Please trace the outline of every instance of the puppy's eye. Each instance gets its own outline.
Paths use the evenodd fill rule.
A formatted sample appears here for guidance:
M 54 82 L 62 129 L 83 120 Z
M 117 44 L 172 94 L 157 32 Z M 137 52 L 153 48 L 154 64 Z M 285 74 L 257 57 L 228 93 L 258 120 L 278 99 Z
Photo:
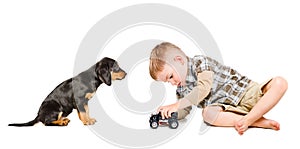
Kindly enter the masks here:
M 169 78 L 170 79 L 174 78 L 173 77 L 173 74 L 171 74 Z
M 114 67 L 114 71 L 117 71 L 115 72 L 120 71 L 120 68 L 118 67 Z
M 117 63 L 114 63 L 113 68 L 112 66 L 113 70 L 114 71 L 116 72 L 119 71 L 120 68 L 119 67 Z

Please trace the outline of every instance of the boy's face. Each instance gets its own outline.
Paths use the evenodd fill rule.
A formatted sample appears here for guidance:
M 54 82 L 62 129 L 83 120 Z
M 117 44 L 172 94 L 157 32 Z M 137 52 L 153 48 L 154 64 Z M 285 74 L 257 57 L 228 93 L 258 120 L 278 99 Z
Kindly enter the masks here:
M 175 86 L 181 86 L 179 85 L 185 86 L 185 80 L 187 71 L 188 70 L 184 68 L 185 65 L 180 63 L 181 62 L 175 62 L 171 67 L 169 64 L 165 64 L 164 69 L 160 72 L 157 75 L 158 80 L 161 81 L 170 83 Z

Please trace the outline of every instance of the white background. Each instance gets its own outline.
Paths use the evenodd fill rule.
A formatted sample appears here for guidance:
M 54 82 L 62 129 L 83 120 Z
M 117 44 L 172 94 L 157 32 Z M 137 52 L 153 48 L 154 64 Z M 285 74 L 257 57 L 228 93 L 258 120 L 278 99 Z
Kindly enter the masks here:
M 211 128 L 204 134 L 199 134 L 199 130 L 202 119 L 199 108 L 186 129 L 175 138 L 157 148 L 183 147 L 204 148 L 270 148 L 274 147 L 281 148 L 288 146 L 298 146 L 299 122 L 298 108 L 299 104 L 298 93 L 299 57 L 296 53 L 300 50 L 299 40 L 300 36 L 300 5 L 296 0 L 268 1 L 254 0 L 246 2 L 228 0 L 224 1 L 218 0 L 190 2 L 169 0 L 151 1 L 131 0 L 125 1 L 121 0 L 99 1 L 53 1 L 49 2 L 33 1 L 13 1 L 0 2 L 0 61 L 1 75 L 0 80 L 1 100 L 0 139 L 2 148 L 51 148 L 55 147 L 62 148 L 119 148 L 104 141 L 98 137 L 79 121 L 75 111 L 70 115 L 71 123 L 66 127 L 61 128 L 55 127 L 45 127 L 39 124 L 33 127 L 23 128 L 7 127 L 7 123 L 18 122 L 26 122 L 34 118 L 42 101 L 59 83 L 73 76 L 73 69 L 76 53 L 81 42 L 89 29 L 103 17 L 121 8 L 135 4 L 139 4 L 143 2 L 158 2 L 175 6 L 185 10 L 199 19 L 208 29 L 216 41 L 221 52 L 225 64 L 237 69 L 238 71 L 256 81 L 261 82 L 273 76 L 283 76 L 289 81 L 289 88 L 285 95 L 276 107 L 265 116 L 281 123 L 281 131 L 276 131 L 261 129 L 249 129 L 243 136 L 239 136 L 233 128 Z M 101 86 L 99 90 L 109 91 L 109 87 Z M 143 73 L 147 77 L 146 72 L 136 70 L 135 73 Z M 189 46 L 182 43 L 178 43 L 182 46 Z M 168 97 L 172 97 L 171 93 L 167 93 Z M 113 110 L 114 106 L 106 107 Z M 116 107 L 116 113 L 121 109 Z

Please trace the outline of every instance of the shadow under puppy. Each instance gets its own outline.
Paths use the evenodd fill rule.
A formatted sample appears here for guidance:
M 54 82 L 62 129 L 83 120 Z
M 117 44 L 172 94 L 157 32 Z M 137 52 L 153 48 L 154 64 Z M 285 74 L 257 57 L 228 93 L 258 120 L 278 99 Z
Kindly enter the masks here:
M 87 70 L 82 72 L 76 76 L 65 81 L 58 85 L 46 98 L 42 103 L 38 112 L 37 117 L 33 120 L 29 122 L 25 123 L 14 124 L 10 124 L 7 126 L 32 126 L 37 123 L 40 122 L 47 126 L 67 126 L 70 121 L 67 117 L 72 111 L 73 109 L 77 109 L 78 114 L 79 118 L 83 123 L 85 125 L 93 125 L 96 121 L 95 119 L 90 117 L 89 114 L 88 101 L 92 98 L 96 91 L 99 86 L 104 83 L 110 86 L 113 80 L 121 80 L 126 77 L 126 72 L 120 68 L 117 62 L 113 59 L 105 57 Z

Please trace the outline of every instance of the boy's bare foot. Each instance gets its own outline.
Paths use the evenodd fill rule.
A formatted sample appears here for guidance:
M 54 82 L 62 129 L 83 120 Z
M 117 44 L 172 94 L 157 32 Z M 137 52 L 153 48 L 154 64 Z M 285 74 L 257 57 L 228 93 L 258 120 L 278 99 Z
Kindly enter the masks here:
M 251 126 L 256 127 L 265 128 L 267 129 L 280 130 L 280 124 L 276 121 L 268 119 L 262 118 L 260 118 L 260 119 L 256 121 L 256 122 L 251 125 Z
M 246 130 L 247 130 L 249 126 L 254 127 L 265 128 L 267 129 L 280 130 L 280 124 L 277 122 L 273 120 L 266 119 L 263 117 L 259 119 L 252 124 L 248 124 L 250 123 L 248 122 L 243 118 L 240 120 L 235 124 L 235 128 L 241 136 Z
M 241 135 L 247 130 L 250 125 L 250 123 L 244 118 L 242 118 L 242 119 L 237 122 L 236 122 L 235 126 L 234 126 L 237 132 Z

